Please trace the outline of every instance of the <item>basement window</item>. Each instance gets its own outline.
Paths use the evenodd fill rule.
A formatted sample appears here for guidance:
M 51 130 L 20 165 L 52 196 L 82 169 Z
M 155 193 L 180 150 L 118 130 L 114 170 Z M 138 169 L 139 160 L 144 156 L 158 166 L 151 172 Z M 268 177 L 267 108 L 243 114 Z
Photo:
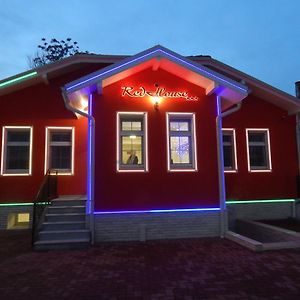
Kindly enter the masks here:
M 30 214 L 28 213 L 10 213 L 8 214 L 7 225 L 7 229 L 27 229 L 29 228 Z

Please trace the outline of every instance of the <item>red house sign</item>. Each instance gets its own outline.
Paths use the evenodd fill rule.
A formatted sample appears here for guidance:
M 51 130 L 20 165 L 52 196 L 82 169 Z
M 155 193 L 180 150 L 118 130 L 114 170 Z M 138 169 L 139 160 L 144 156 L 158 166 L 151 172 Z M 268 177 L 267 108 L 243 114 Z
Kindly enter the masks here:
M 179 99 L 181 98 L 186 100 L 187 101 L 198 101 L 198 97 L 196 96 L 192 96 L 186 91 L 170 91 L 165 88 L 161 87 L 159 87 L 155 85 L 156 89 L 151 91 L 142 86 L 138 88 L 133 87 L 129 86 L 125 86 L 121 87 L 122 91 L 122 97 L 127 96 L 136 98 L 140 98 L 148 96 L 152 97 L 165 98 Z

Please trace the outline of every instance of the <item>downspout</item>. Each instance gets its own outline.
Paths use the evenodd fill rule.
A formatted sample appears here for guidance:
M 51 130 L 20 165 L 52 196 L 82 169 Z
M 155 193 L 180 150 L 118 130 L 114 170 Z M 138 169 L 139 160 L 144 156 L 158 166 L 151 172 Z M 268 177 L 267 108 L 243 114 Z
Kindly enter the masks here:
M 226 206 L 226 196 L 225 183 L 224 166 L 223 149 L 222 126 L 222 118 L 223 118 L 239 110 L 242 106 L 242 102 L 239 103 L 231 109 L 221 113 L 221 97 L 217 94 L 217 108 L 216 127 L 217 133 L 218 167 L 219 188 L 220 210 L 220 236 L 223 238 L 227 230 Z
M 89 225 L 91 232 L 91 244 L 93 245 L 95 241 L 94 215 L 94 175 L 95 167 L 94 169 L 95 153 L 95 118 L 92 116 L 90 108 L 92 104 L 92 94 L 89 95 L 88 104 L 89 109 L 88 114 L 80 110 L 75 108 L 71 105 L 66 93 L 62 87 L 62 93 L 65 105 L 67 109 L 84 117 L 88 119 L 88 133 L 89 131 L 88 140 L 89 138 L 88 145 L 89 149 L 88 150 L 88 166 L 87 170 L 88 186 L 88 193 L 87 193 L 90 198 L 90 203 L 88 203 L 89 208 L 88 211 L 90 215 L 89 221 Z
M 296 135 L 297 145 L 298 163 L 298 167 L 297 186 L 297 190 L 298 194 L 297 197 L 299 197 L 300 189 L 300 112 L 297 112 L 296 115 Z M 300 102 L 300 81 L 296 81 L 298 82 L 295 82 L 295 90 L 296 98 L 298 98 Z M 292 216 L 293 218 L 297 218 L 298 217 L 297 214 L 296 204 L 300 203 L 299 202 L 299 198 L 294 201 L 292 210 L 293 214 Z

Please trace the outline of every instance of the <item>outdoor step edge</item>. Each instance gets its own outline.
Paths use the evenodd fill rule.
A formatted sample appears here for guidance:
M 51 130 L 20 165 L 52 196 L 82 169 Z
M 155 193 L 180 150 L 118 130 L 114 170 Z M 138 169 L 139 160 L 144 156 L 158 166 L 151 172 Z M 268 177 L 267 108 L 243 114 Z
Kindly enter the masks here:
M 87 207 L 83 205 L 81 206 L 73 205 L 75 206 L 69 205 L 71 206 L 54 206 L 50 205 L 49 207 L 48 205 L 48 208 L 61 209 L 67 208 L 65 209 L 70 208 L 84 208 Z
M 66 225 L 73 224 L 84 224 L 87 222 L 83 221 L 53 221 L 51 222 L 43 222 L 43 225 L 54 225 L 52 224 L 59 225 L 63 225 L 68 224 Z
M 86 229 L 73 229 L 71 230 L 43 230 L 38 233 L 40 233 L 44 234 L 59 233 L 77 233 L 81 232 L 79 233 L 85 232 L 83 233 L 90 232 L 90 230 Z
M 54 240 L 36 241 L 34 244 L 35 246 L 40 245 L 44 245 L 61 244 L 65 244 L 82 243 L 90 243 L 90 239 L 89 238 L 86 238 L 82 239 L 66 239 Z
M 47 214 L 44 216 L 84 216 L 87 214 L 83 213 L 62 213 L 58 214 Z
M 87 198 L 54 198 L 56 199 L 52 199 L 51 202 L 56 202 L 65 201 L 69 202 L 68 201 L 72 202 L 70 201 L 87 201 Z

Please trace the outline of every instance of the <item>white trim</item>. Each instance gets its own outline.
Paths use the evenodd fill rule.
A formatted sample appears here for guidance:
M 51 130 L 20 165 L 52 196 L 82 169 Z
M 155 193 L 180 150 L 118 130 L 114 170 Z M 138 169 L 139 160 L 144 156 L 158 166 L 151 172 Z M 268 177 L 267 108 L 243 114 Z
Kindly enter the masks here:
M 45 128 L 45 153 L 44 170 L 44 174 L 46 174 L 46 173 L 49 168 L 49 149 L 50 145 L 49 140 L 49 131 L 51 130 L 55 130 L 59 131 L 59 130 L 63 131 L 66 130 L 70 130 L 72 133 L 72 137 L 71 148 L 72 152 L 71 163 L 71 172 L 63 172 L 58 170 L 57 176 L 58 175 L 63 175 L 61 176 L 68 175 L 74 175 L 74 171 L 75 157 L 74 159 L 75 153 L 75 127 L 64 127 L 54 126 L 50 126 Z
M 32 174 L 32 152 L 33 146 L 32 148 L 33 140 L 33 127 L 31 126 L 3 126 L 2 129 L 2 140 L 1 161 L 1 175 L 4 176 L 31 176 Z M 29 166 L 28 173 L 11 173 L 13 172 L 6 173 L 6 155 L 7 137 L 6 139 L 7 133 L 7 129 L 29 129 L 30 134 L 29 147 Z
M 123 173 L 128 172 L 147 172 L 149 171 L 148 162 L 148 113 L 146 112 L 126 112 L 122 111 L 124 112 L 117 112 L 117 116 L 116 121 L 117 122 L 116 127 L 117 146 L 116 153 L 116 168 L 117 172 Z M 135 115 L 142 116 L 143 118 L 144 142 L 143 140 L 144 160 L 144 168 L 142 169 L 121 169 L 120 166 L 120 116 L 122 115 Z
M 247 156 L 248 172 L 253 173 L 272 172 L 271 150 L 270 139 L 269 128 L 246 128 L 246 138 L 247 152 Z M 250 163 L 249 144 L 248 137 L 248 133 L 249 131 L 258 132 L 264 132 L 268 133 L 266 135 L 267 139 L 266 143 L 268 159 L 268 165 L 266 169 L 251 169 Z
M 233 142 L 233 152 L 234 156 L 233 158 L 234 168 L 230 170 L 231 169 L 227 169 L 227 171 L 224 166 L 224 173 L 237 173 L 238 171 L 237 155 L 236 142 L 236 130 L 233 128 L 222 128 L 222 136 L 224 131 L 230 131 L 232 132 Z M 223 139 L 223 136 L 222 137 Z
M 195 113 L 175 112 L 167 112 L 166 115 L 166 129 L 167 135 L 166 133 L 167 139 L 167 168 L 168 172 L 194 172 L 198 171 L 197 156 L 197 147 L 196 134 L 195 117 Z M 186 117 L 186 116 L 190 117 L 191 122 L 192 138 L 192 148 L 193 146 L 192 153 L 193 157 L 192 158 L 192 163 L 193 167 L 191 168 L 185 168 L 181 169 L 179 168 L 173 169 L 171 168 L 170 159 L 170 155 L 169 128 L 169 122 L 170 116 L 181 116 Z

